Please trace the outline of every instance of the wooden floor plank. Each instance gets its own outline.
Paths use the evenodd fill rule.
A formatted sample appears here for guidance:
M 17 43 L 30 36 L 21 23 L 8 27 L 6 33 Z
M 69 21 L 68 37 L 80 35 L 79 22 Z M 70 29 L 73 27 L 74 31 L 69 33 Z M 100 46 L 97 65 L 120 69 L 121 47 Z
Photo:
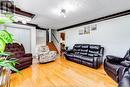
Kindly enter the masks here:
M 112 80 L 105 72 L 102 67 L 98 69 L 93 69 L 86 66 L 69 61 L 62 57 L 58 56 L 57 60 L 53 62 L 45 64 L 39 64 L 35 63 L 31 66 L 21 71 L 22 74 L 15 73 L 11 75 L 11 87 L 117 87 L 117 83 Z

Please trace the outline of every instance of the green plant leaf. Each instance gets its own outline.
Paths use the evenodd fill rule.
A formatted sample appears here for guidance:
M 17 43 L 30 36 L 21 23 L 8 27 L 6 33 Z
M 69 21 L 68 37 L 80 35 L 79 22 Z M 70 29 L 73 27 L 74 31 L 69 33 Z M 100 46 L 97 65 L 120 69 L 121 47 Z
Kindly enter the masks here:
M 9 69 L 14 71 L 18 73 L 20 71 L 15 68 L 15 64 L 18 62 L 15 60 L 8 60 L 0 59 L 0 66 L 7 68 L 9 68 Z
M 0 17 L 0 24 L 3 24 L 12 23 L 12 20 L 8 19 L 10 18 L 4 17 Z
M 13 43 L 13 39 L 14 41 L 13 37 L 14 36 L 7 31 L 5 30 L 0 30 L 0 56 L 7 56 L 7 57 L 11 55 L 12 54 L 6 53 L 4 52 L 6 44 L 11 43 Z M 0 66 L 7 68 L 16 72 L 19 72 L 19 70 L 15 68 L 15 65 L 19 63 L 17 61 L 19 60 L 14 59 L 10 59 L 4 60 L 6 59 L 0 59 Z M 5 17 L 0 17 L 0 24 L 10 23 L 14 21 L 13 19 L 13 15 L 7 14 L 5 14 Z

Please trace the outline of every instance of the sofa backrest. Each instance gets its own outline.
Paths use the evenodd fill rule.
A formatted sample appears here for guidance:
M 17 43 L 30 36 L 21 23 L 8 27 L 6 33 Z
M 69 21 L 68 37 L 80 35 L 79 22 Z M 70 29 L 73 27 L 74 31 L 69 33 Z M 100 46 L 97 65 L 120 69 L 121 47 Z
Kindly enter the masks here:
M 13 43 L 11 44 L 7 44 L 5 50 L 5 52 L 9 52 L 13 53 L 13 57 L 15 58 L 19 58 L 23 56 L 25 54 L 25 50 L 22 44 L 17 43 Z
M 44 52 L 48 53 L 50 51 L 48 46 L 42 45 L 38 45 L 36 49 L 37 54 L 42 53 L 46 53 Z
M 87 44 L 75 44 L 73 48 L 73 49 L 75 53 L 75 54 L 79 54 L 87 56 L 89 54 L 102 54 L 103 56 L 104 50 L 103 46 L 102 48 L 101 45 Z
M 89 45 L 89 53 L 100 53 L 101 46 L 99 45 Z
M 82 44 L 75 44 L 73 47 L 73 52 L 74 50 L 75 54 L 80 54 L 81 50 L 81 48 Z
M 130 48 L 126 53 L 124 57 L 126 60 L 130 61 Z

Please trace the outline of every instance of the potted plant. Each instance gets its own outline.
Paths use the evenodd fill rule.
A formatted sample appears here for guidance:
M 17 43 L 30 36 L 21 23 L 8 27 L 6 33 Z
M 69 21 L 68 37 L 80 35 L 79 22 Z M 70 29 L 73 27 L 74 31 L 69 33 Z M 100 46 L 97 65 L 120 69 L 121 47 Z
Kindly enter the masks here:
M 0 30 L 0 87 L 10 87 L 10 78 L 11 70 L 16 72 L 20 72 L 15 68 L 15 64 L 17 64 L 17 60 L 13 58 L 14 59 L 10 58 L 9 57 L 13 54 L 5 52 L 4 52 L 6 44 L 11 43 L 13 43 L 13 38 L 11 34 L 5 30 Z M 12 21 L 9 16 L 7 16 L 3 18 L 0 17 L 0 24 L 4 24 L 7 23 L 12 22 Z

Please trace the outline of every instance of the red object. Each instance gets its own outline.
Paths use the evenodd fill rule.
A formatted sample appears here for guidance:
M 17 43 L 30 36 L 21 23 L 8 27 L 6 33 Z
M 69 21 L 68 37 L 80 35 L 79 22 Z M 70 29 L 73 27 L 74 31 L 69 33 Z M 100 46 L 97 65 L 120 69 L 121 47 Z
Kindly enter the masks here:
M 60 36 L 62 40 L 65 40 L 65 33 L 61 33 Z

